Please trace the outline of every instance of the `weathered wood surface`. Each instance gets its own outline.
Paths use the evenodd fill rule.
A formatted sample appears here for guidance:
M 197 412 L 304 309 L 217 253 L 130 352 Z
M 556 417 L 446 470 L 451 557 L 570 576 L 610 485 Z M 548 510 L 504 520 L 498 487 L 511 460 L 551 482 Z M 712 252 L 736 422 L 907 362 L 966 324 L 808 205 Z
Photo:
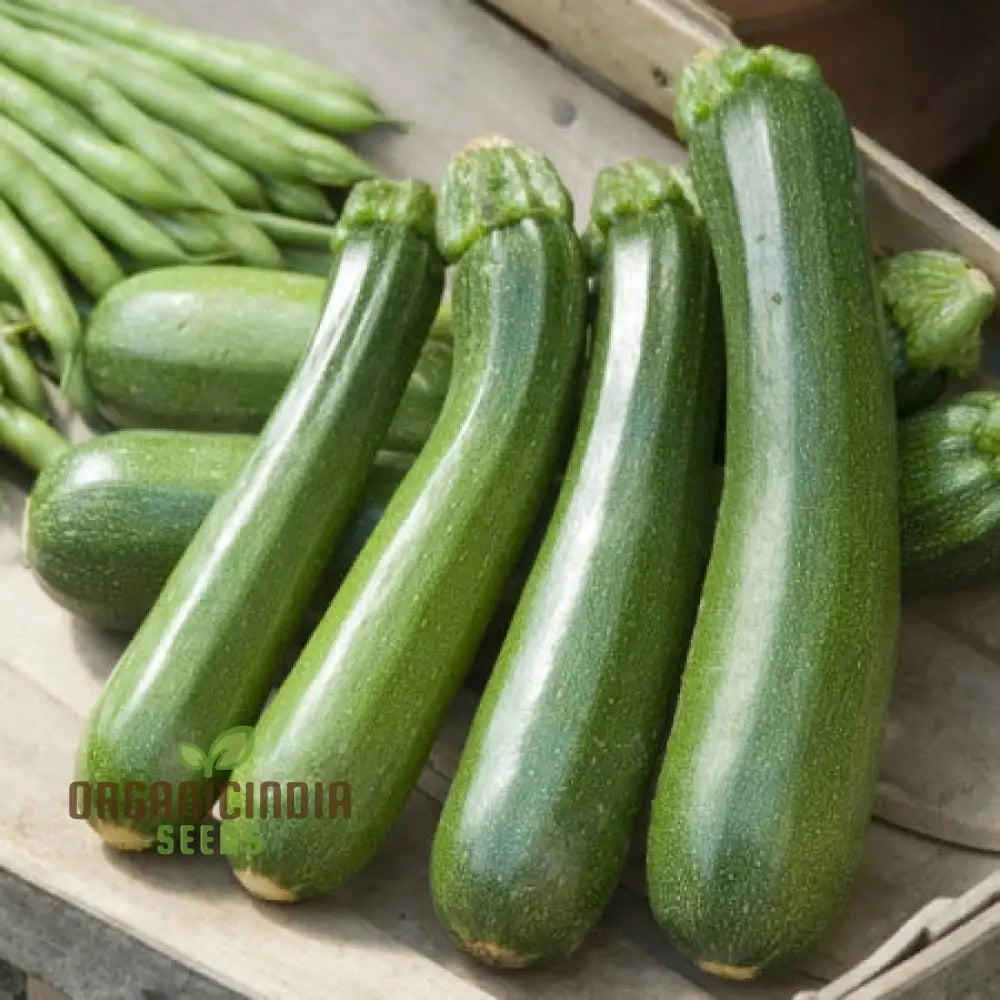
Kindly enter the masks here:
M 487 972 L 457 954 L 433 919 L 427 892 L 427 856 L 438 807 L 459 750 L 472 699 L 459 704 L 391 841 L 373 865 L 329 901 L 288 909 L 255 905 L 235 884 L 223 859 L 119 857 L 103 851 L 87 828 L 67 817 L 66 790 L 84 717 L 121 649 L 121 641 L 73 621 L 44 597 L 22 563 L 20 537 L 25 478 L 0 465 L 6 492 L 0 519 L 0 868 L 0 958 L 26 966 L 77 998 L 216 996 L 396 998 L 619 998 L 784 997 L 834 975 L 859 959 L 931 896 L 957 895 L 993 869 L 992 856 L 949 847 L 876 823 L 858 888 L 840 928 L 803 974 L 774 985 L 738 989 L 699 978 L 664 943 L 643 900 L 641 868 L 633 869 L 600 928 L 579 955 L 551 970 L 510 977 Z M 677 160 L 680 147 L 554 62 L 511 29 L 465 0 L 313 0 L 218 0 L 142 0 L 140 6 L 165 17 L 207 29 L 280 43 L 359 76 L 398 116 L 421 123 L 408 132 L 365 137 L 364 148 L 385 170 L 437 179 L 450 152 L 478 133 L 500 131 L 549 151 L 562 170 L 583 214 L 595 169 L 638 153 Z M 978 756 L 990 749 L 989 706 L 1000 703 L 992 670 L 1000 653 L 1000 633 L 985 623 L 994 603 L 983 597 L 953 628 L 922 612 L 907 632 L 919 656 L 904 673 L 884 780 L 909 807 L 926 799 L 929 775 L 936 805 L 924 810 L 934 831 L 947 819 L 955 833 L 988 841 L 1000 825 L 1000 789 L 962 786 L 971 744 Z M 921 706 L 921 679 L 939 668 L 956 682 L 933 688 L 937 716 Z M 951 697 L 975 738 L 965 742 L 947 723 Z M 939 751 L 926 752 L 932 720 Z M 923 782 L 907 764 L 914 747 Z

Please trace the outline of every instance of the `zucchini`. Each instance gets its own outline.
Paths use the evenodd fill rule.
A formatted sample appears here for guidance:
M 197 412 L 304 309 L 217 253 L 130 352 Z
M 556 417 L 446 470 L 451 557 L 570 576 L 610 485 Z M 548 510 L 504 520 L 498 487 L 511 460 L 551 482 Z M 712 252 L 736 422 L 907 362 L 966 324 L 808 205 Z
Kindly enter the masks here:
M 443 285 L 443 266 L 433 243 L 433 193 L 420 182 L 378 182 L 358 184 L 348 199 L 341 224 L 339 255 L 320 322 L 296 373 L 239 477 L 214 505 L 109 679 L 88 721 L 79 760 L 80 779 L 93 786 L 105 783 L 118 787 L 117 808 L 91 815 L 91 823 L 106 843 L 121 849 L 143 849 L 153 845 L 160 823 L 200 817 L 218 785 L 220 774 L 193 775 L 177 756 L 181 742 L 207 749 L 225 729 L 254 722 L 267 695 L 272 675 L 290 641 L 327 559 L 358 498 L 433 320 Z M 164 782 L 173 799 L 162 817 L 130 811 L 125 791 L 131 782 Z M 182 801 L 182 783 L 191 797 Z
M 28 501 L 24 538 L 29 565 L 46 592 L 61 606 L 98 627 L 131 632 L 141 623 L 216 500 L 235 482 L 255 449 L 256 437 L 241 435 L 218 435 L 178 431 L 128 430 L 111 433 L 60 451 L 45 466 Z M 382 452 L 370 473 L 361 500 L 323 573 L 314 602 L 326 607 L 412 460 L 408 455 Z
M 878 275 L 883 298 L 891 321 L 890 334 L 891 354 L 898 413 L 903 416 L 916 412 L 937 400 L 943 393 L 948 379 L 969 377 L 979 369 L 982 350 L 981 326 L 995 309 L 995 291 L 988 277 L 958 254 L 936 250 L 907 251 L 884 259 L 878 264 Z
M 865 840 L 897 648 L 899 612 L 899 539 L 893 394 L 852 134 L 840 103 L 811 58 L 772 47 L 756 50 L 734 47 L 696 58 L 679 81 L 677 121 L 689 141 L 693 177 L 712 242 L 724 305 L 728 404 L 725 478 L 718 525 L 679 699 L 651 812 L 647 861 L 650 900 L 657 919 L 678 948 L 711 974 L 744 980 L 788 966 L 817 947 L 846 900 Z
M 998 578 L 1000 569 L 1000 392 L 970 392 L 901 422 L 899 430 L 900 511 L 903 584 L 908 593 L 948 591 Z
M 598 175 L 592 212 L 596 233 L 605 241 L 593 350 L 581 421 L 556 508 L 474 722 L 435 837 L 431 870 L 432 895 L 438 915 L 461 947 L 488 964 L 520 968 L 572 952 L 597 921 L 620 877 L 633 828 L 658 758 L 696 610 L 712 518 L 713 446 L 721 389 L 721 336 L 710 324 L 716 294 L 708 238 L 676 171 L 645 161 L 633 161 Z
M 457 692 L 548 487 L 567 432 L 585 333 L 586 268 L 572 221 L 571 201 L 552 165 L 542 156 L 497 140 L 470 148 L 451 159 L 442 188 L 438 219 L 439 244 L 448 259 L 457 260 L 452 295 L 456 367 L 442 417 L 297 663 L 260 719 L 251 756 L 232 773 L 235 783 L 308 780 L 306 819 L 259 819 L 260 853 L 230 858 L 238 877 L 254 895 L 275 900 L 299 899 L 329 890 L 360 869 L 381 845 L 414 785 L 450 701 Z M 319 819 L 314 782 L 350 782 L 350 817 Z M 222 835 L 246 843 L 247 817 L 223 820 Z
M 893 376 L 897 415 L 903 417 L 916 413 L 938 401 L 944 393 L 949 378 L 943 369 L 926 370 L 912 365 L 907 350 L 905 334 L 896 326 L 890 323 L 887 328 L 889 343 L 891 372 Z
M 141 273 L 115 287 L 101 299 L 90 318 L 85 339 L 85 370 L 105 418 L 116 426 L 246 433 L 257 433 L 281 397 L 297 365 L 322 308 L 326 281 L 315 276 L 252 268 L 179 266 Z M 451 369 L 451 348 L 445 336 L 447 316 L 443 314 L 436 336 L 429 340 L 384 446 L 390 450 L 417 451 L 427 438 L 443 402 Z

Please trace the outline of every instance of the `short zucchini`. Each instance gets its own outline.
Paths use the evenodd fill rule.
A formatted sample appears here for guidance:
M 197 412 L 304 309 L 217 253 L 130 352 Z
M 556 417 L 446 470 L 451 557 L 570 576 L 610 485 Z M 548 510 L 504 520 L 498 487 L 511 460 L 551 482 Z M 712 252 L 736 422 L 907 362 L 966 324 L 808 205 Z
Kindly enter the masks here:
M 812 59 L 771 47 L 756 51 L 737 47 L 698 57 L 679 80 L 677 122 L 689 141 L 693 176 L 713 247 L 724 302 L 728 407 L 725 479 L 717 530 L 674 721 L 652 807 L 647 863 L 650 900 L 656 917 L 679 949 L 711 974 L 745 980 L 791 965 L 818 946 L 848 896 L 868 829 L 884 723 L 897 653 L 899 574 L 894 398 L 864 215 L 856 150 L 844 111 Z
M 1000 578 L 1000 392 L 973 391 L 913 416 L 899 425 L 900 512 L 904 590 L 911 593 L 950 591 Z
M 320 321 L 298 369 L 237 480 L 215 503 L 111 676 L 89 718 L 79 758 L 80 780 L 117 786 L 119 794 L 105 814 L 93 814 L 90 821 L 106 843 L 123 850 L 151 847 L 160 823 L 203 815 L 221 775 L 192 773 L 177 754 L 181 742 L 207 750 L 224 730 L 256 721 L 278 662 L 292 637 L 335 542 L 348 521 L 432 323 L 443 285 L 443 265 L 433 242 L 433 194 L 423 183 L 372 182 L 354 188 L 343 211 L 339 254 Z M 164 782 L 172 801 L 160 816 L 128 809 L 128 782 Z
M 308 781 L 306 819 L 271 816 L 259 820 L 261 853 L 231 857 L 237 876 L 254 895 L 288 901 L 326 892 L 359 870 L 381 845 L 409 795 L 452 698 L 457 693 L 550 482 L 567 430 L 585 333 L 586 267 L 572 223 L 571 201 L 553 167 L 541 155 L 504 143 L 466 149 L 450 162 L 442 189 L 438 220 L 439 246 L 456 265 L 452 301 L 457 365 L 441 419 L 296 665 L 262 716 L 250 758 L 233 772 L 234 783 Z M 350 816 L 318 818 L 315 782 L 350 782 Z M 232 843 L 246 842 L 244 816 L 223 821 L 223 833 Z
M 181 266 L 141 273 L 118 285 L 100 300 L 90 318 L 85 339 L 85 368 L 104 417 L 116 426 L 257 434 L 281 397 L 301 357 L 322 308 L 326 281 L 315 276 L 252 268 Z M 452 363 L 446 312 L 440 319 L 437 335 L 429 340 L 384 445 L 392 450 L 417 451 L 429 435 L 445 396 Z
M 431 882 L 436 911 L 461 948 L 489 964 L 518 968 L 571 953 L 598 919 L 620 877 L 633 828 L 659 756 L 697 605 L 713 511 L 712 449 L 721 393 L 722 345 L 708 237 L 677 172 L 646 161 L 633 161 L 599 174 L 592 213 L 598 239 L 605 243 L 592 359 L 580 424 L 556 508 L 472 727 L 433 844 Z
M 235 482 L 255 449 L 256 437 L 232 434 L 222 435 L 178 431 L 126 430 L 107 434 L 69 448 L 60 448 L 46 464 L 30 496 L 26 514 L 25 539 L 28 562 L 47 593 L 65 609 L 99 627 L 132 632 L 143 620 L 216 500 Z M 412 460 L 410 455 L 382 452 L 371 470 L 360 501 L 324 571 L 315 600 L 324 611 L 341 580 L 367 538 Z M 0 413 L 0 443 L 4 440 Z
M 958 254 L 937 250 L 905 251 L 883 259 L 878 266 L 879 283 L 890 320 L 891 357 L 898 413 L 905 416 L 924 408 L 940 398 L 949 379 L 969 377 L 979 369 L 982 349 L 981 326 L 995 309 L 995 291 L 988 277 Z

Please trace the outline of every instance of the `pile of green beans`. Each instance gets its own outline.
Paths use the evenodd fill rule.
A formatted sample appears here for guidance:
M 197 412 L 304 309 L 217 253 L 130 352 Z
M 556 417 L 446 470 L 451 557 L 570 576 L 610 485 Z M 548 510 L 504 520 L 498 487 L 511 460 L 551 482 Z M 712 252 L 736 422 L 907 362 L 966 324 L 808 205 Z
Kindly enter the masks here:
M 336 218 L 329 192 L 375 175 L 376 169 L 331 133 L 353 133 L 388 121 L 359 84 L 335 72 L 269 46 L 218 38 L 167 24 L 106 0 L 0 0 L 0 391 L 7 407 L 18 406 L 45 420 L 52 412 L 36 365 L 55 373 L 67 398 L 86 416 L 93 415 L 80 352 L 81 311 L 134 270 L 185 263 L 218 262 L 322 272 L 329 266 L 329 244 Z

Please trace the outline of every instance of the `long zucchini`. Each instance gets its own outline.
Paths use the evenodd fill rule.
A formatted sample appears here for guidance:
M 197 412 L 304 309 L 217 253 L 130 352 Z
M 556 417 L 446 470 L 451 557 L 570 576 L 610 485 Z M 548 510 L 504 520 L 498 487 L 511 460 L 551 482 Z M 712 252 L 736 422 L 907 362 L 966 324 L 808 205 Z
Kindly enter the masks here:
M 178 431 L 128 430 L 107 434 L 70 448 L 59 448 L 45 464 L 28 501 L 25 540 L 28 562 L 47 593 L 65 609 L 99 627 L 132 632 L 143 620 L 216 500 L 235 482 L 255 449 L 256 437 L 235 434 L 221 435 Z M 412 461 L 410 455 L 382 452 L 371 470 L 361 498 L 322 575 L 313 605 L 327 605 Z M 5 439 L 0 415 L 0 444 Z
M 461 152 L 450 162 L 442 189 L 438 220 L 439 245 L 450 260 L 457 260 L 452 294 L 456 367 L 442 417 L 296 665 L 259 721 L 252 755 L 232 775 L 244 791 L 248 783 L 308 781 L 306 818 L 259 818 L 260 853 L 231 857 L 237 876 L 253 894 L 267 899 L 292 900 L 328 891 L 362 867 L 382 843 L 411 790 L 448 705 L 460 685 L 549 484 L 567 429 L 584 339 L 586 267 L 571 221 L 572 203 L 553 167 L 540 155 L 506 144 L 490 143 Z M 350 815 L 320 819 L 315 782 L 349 782 Z M 224 821 L 222 832 L 233 843 L 247 842 L 246 815 Z
M 266 696 L 272 674 L 290 640 L 329 555 L 356 502 L 431 325 L 443 284 L 443 267 L 432 240 L 434 194 L 422 183 L 365 182 L 354 189 L 343 212 L 340 253 L 320 322 L 298 370 L 239 477 L 212 508 L 108 682 L 89 719 L 79 759 L 80 778 L 94 786 L 104 782 L 118 787 L 117 808 L 90 815 L 91 824 L 108 844 L 125 850 L 151 847 L 159 824 L 202 813 L 220 778 L 191 773 L 177 756 L 183 742 L 207 750 L 225 729 L 254 722 Z M 161 816 L 130 810 L 125 796 L 129 782 L 167 783 L 173 799 Z M 182 802 L 182 784 L 191 796 Z
M 621 875 L 632 830 L 660 752 L 696 609 L 712 519 L 712 448 L 720 398 L 722 342 L 715 319 L 715 286 L 708 238 L 676 172 L 646 161 L 634 161 L 599 174 L 591 214 L 604 249 L 592 360 L 581 421 L 556 509 L 475 719 L 435 837 L 430 878 L 436 911 L 460 946 L 488 964 L 517 968 L 569 954 L 597 921 Z
M 650 899 L 656 917 L 679 949 L 710 973 L 745 980 L 789 965 L 818 946 L 848 895 L 868 827 L 883 727 L 896 657 L 899 610 L 899 532 L 897 508 L 894 399 L 865 222 L 856 152 L 844 110 L 810 58 L 771 48 L 752 50 L 735 47 L 697 58 L 680 79 L 677 120 L 689 140 L 693 175 L 715 254 L 725 309 L 728 405 L 725 480 L 717 531 L 672 730 L 652 807 L 647 859 Z
M 85 368 L 104 417 L 118 427 L 160 428 L 242 433 L 258 433 L 281 397 L 303 353 L 323 305 L 325 280 L 314 276 L 248 268 L 181 266 L 137 274 L 114 288 L 98 302 L 90 318 L 85 339 Z M 447 338 L 447 313 L 442 313 L 435 336 L 429 339 L 384 444 L 391 450 L 417 451 L 428 437 L 446 394 L 451 366 L 451 346 Z

